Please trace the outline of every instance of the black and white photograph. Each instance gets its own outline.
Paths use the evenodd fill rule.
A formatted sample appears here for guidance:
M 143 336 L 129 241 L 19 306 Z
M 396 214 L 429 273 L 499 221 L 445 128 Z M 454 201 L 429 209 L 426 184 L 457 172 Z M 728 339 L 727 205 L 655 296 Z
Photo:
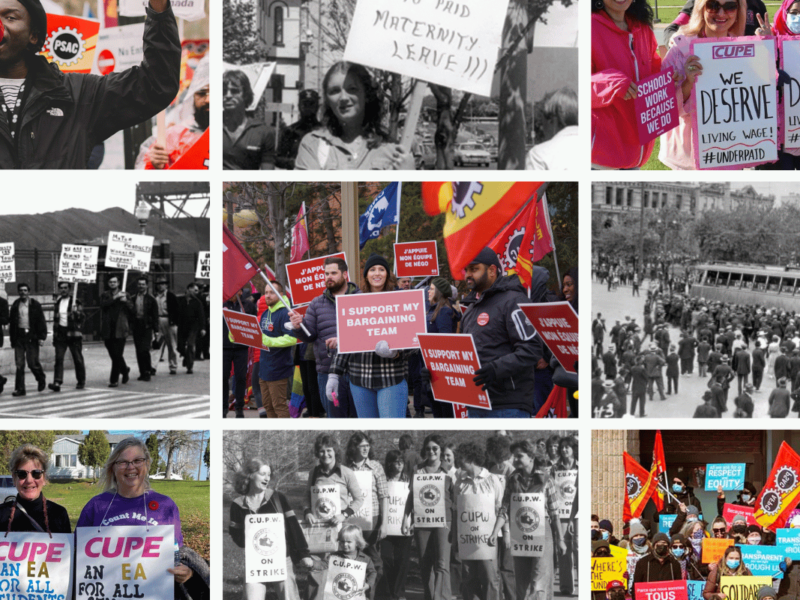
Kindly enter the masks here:
M 272 594 L 288 600 L 361 597 L 370 599 L 543 599 L 578 596 L 577 564 L 578 522 L 577 512 L 578 436 L 576 431 L 477 430 L 437 432 L 415 431 L 227 431 L 223 434 L 223 480 L 224 530 L 222 548 L 224 557 L 223 598 L 261 600 Z
M 39 418 L 44 417 L 93 418 L 100 417 L 195 418 L 208 416 L 210 347 L 209 340 L 210 228 L 208 216 L 209 183 L 141 183 L 121 186 L 113 199 L 92 189 L 66 191 L 55 200 L 40 200 L 34 213 L 24 205 L 2 204 L 0 224 L 0 323 L 7 335 L 0 336 L 0 412 L 3 418 Z
M 223 6 L 223 169 L 380 170 L 466 169 L 567 170 L 576 168 L 578 149 L 578 3 L 572 0 L 501 0 L 494 2 L 445 2 L 437 0 L 270 0 L 258 3 L 230 0 Z
M 753 418 L 796 418 L 800 409 L 800 258 L 797 251 L 800 226 L 800 198 L 793 184 L 760 183 L 595 182 L 592 188 L 592 407 L 594 418 L 636 417 Z

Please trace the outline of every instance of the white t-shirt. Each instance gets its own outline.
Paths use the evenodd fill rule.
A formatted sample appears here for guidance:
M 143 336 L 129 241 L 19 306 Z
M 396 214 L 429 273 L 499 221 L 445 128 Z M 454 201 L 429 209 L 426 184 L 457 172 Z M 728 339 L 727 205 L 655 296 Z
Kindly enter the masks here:
M 19 93 L 20 88 L 24 82 L 24 79 L 10 79 L 0 78 L 0 93 L 1 91 L 5 103 L 9 110 L 13 110 L 16 101 Z

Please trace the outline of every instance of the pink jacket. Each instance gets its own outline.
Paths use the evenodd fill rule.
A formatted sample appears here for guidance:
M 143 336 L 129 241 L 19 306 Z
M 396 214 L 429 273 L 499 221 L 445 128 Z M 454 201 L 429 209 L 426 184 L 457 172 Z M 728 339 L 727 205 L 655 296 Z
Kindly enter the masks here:
M 659 71 L 661 60 L 657 52 L 657 43 L 652 28 L 632 20 L 627 20 L 629 31 L 620 30 L 604 10 L 592 13 L 592 164 L 609 168 L 626 169 L 640 167 L 646 163 L 652 152 L 654 141 L 644 146 L 639 143 L 634 100 L 622 100 L 631 83 L 639 81 Z
M 693 89 L 688 99 L 684 100 L 680 88 L 676 94 L 679 117 L 679 125 L 663 134 L 660 138 L 659 160 L 673 170 L 695 170 L 697 150 L 698 145 L 693 126 L 693 116 L 696 111 L 695 90 Z M 691 41 L 697 37 L 677 34 L 670 40 L 670 47 L 661 66 L 662 71 L 676 71 L 680 76 L 685 76 L 685 64 L 687 57 L 691 55 Z
M 780 8 L 774 15 L 773 32 L 776 35 L 782 35 L 796 37 L 800 37 L 798 34 L 794 34 L 788 27 L 786 20 L 786 15 L 790 6 L 798 0 L 784 0 Z M 783 148 L 785 122 L 783 117 L 784 113 L 784 108 L 783 104 L 784 98 L 782 94 L 778 110 L 779 120 L 778 134 L 781 146 L 783 151 L 796 156 L 800 156 L 800 149 L 787 149 Z

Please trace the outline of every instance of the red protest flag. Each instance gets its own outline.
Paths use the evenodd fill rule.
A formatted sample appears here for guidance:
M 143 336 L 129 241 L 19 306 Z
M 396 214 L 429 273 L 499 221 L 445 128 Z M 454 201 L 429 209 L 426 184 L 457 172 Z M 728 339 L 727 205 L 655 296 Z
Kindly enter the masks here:
M 469 263 L 520 210 L 540 186 L 542 182 L 423 182 L 422 187 L 423 207 L 431 217 L 441 213 L 447 213 L 444 234 L 451 274 L 457 278 Z
M 761 527 L 775 531 L 786 526 L 789 516 L 800 500 L 800 456 L 784 441 L 781 445 L 772 469 L 766 483 L 756 500 L 754 517 Z
M 529 219 L 526 225 L 524 237 L 520 245 L 516 271 L 524 287 L 531 287 L 532 269 L 533 265 L 554 249 L 553 239 L 549 216 L 549 208 L 544 193 L 541 198 L 534 202 L 534 207 L 529 213 Z
M 520 248 L 526 231 L 526 227 L 530 214 L 535 208 L 535 203 L 531 202 L 521 210 L 511 222 L 505 227 L 490 241 L 488 245 L 498 256 L 504 270 L 507 271 L 515 269 Z
M 552 391 L 546 401 L 537 413 L 535 418 L 568 418 L 567 403 L 567 389 L 554 384 Z
M 310 249 L 308 237 L 308 233 L 306 221 L 305 208 L 305 203 L 303 202 L 297 216 L 296 222 L 292 231 L 292 242 L 290 263 L 301 261 L 304 254 Z
M 62 73 L 89 73 L 92 67 L 100 25 L 99 21 L 73 16 L 54 14 L 47 14 L 47 32 L 44 44 L 40 54 L 50 62 L 56 63 Z
M 223 225 L 223 290 L 224 300 L 230 299 L 259 272 L 255 262 L 244 249 L 240 243 L 225 225 Z
M 209 169 L 210 152 L 209 141 L 209 129 L 206 129 L 193 145 L 168 168 L 171 170 L 196 170 Z
M 656 434 L 652 460 L 650 472 L 652 477 L 658 482 L 662 476 L 667 471 L 662 438 L 659 429 Z M 653 500 L 656 506 L 659 511 L 663 510 L 664 504 L 664 493 L 661 489 L 657 488 L 656 492 L 653 496 Z
M 623 451 L 623 459 L 625 478 L 625 496 L 623 508 L 623 521 L 628 522 L 632 518 L 640 516 L 647 502 L 655 492 L 657 487 L 657 483 L 650 473 L 646 470 L 632 457 L 627 453 Z

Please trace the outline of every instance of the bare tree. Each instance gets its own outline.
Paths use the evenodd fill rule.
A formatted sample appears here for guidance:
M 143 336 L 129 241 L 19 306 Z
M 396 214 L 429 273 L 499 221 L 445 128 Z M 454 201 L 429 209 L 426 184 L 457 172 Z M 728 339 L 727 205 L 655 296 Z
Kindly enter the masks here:
M 176 430 L 157 430 L 149 433 L 155 433 L 158 439 L 159 446 L 166 455 L 165 479 L 169 479 L 174 471 L 181 471 L 175 467 L 181 462 L 180 452 L 196 453 L 199 449 L 200 437 L 198 431 Z

